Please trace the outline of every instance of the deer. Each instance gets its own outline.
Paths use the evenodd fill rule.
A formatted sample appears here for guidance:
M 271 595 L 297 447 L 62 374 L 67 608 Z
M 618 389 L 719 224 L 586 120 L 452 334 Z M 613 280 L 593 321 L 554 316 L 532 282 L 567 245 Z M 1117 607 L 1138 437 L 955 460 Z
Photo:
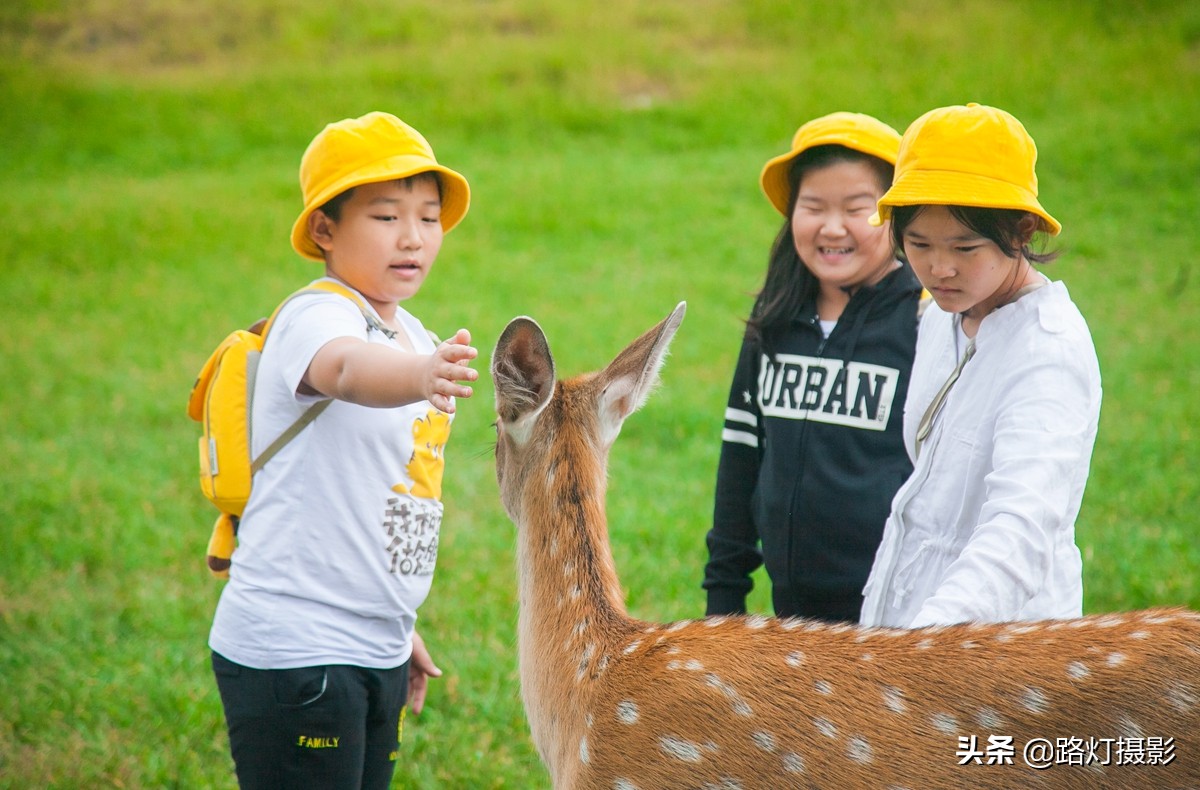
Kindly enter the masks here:
M 559 381 L 547 339 L 537 321 L 522 315 L 509 322 L 497 341 L 491 363 L 497 414 L 495 468 L 502 506 L 517 529 L 519 679 L 531 738 L 556 790 L 659 790 L 666 788 L 873 788 L 924 790 L 931 788 L 1200 788 L 1200 615 L 1181 607 L 1098 614 L 1067 620 L 956 624 L 913 629 L 869 627 L 749 614 L 667 622 L 646 622 L 628 615 L 609 540 L 605 505 L 608 455 L 625 419 L 642 406 L 658 383 L 665 356 L 687 308 L 682 301 L 668 316 L 624 349 L 604 369 Z

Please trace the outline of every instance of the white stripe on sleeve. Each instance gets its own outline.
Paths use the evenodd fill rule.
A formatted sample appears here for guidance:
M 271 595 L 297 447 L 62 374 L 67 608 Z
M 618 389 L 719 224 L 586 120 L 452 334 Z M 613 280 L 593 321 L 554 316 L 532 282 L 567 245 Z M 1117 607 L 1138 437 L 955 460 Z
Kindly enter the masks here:
M 725 417 L 726 421 L 735 422 L 745 424 L 753 427 L 757 427 L 757 417 L 753 413 L 728 407 L 725 412 Z
M 758 438 L 756 434 L 743 431 L 736 431 L 725 428 L 722 432 L 722 438 L 724 442 L 738 443 L 746 445 L 754 448 L 758 448 Z

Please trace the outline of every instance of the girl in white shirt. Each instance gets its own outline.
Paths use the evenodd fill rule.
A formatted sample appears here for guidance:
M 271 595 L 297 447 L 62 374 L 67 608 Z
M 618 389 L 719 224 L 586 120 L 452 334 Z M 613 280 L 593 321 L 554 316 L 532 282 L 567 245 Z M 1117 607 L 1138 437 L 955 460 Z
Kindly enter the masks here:
M 1073 617 L 1082 614 L 1081 557 L 1073 538 L 1098 424 L 1101 396 L 1099 368 L 1088 327 L 1062 283 L 1049 281 L 1032 267 L 1055 257 L 1034 252 L 1030 243 L 1037 233 L 1056 235 L 1062 226 L 1037 202 L 1036 147 L 1020 122 L 1003 110 L 973 104 L 935 109 L 913 122 L 902 139 L 893 187 L 879 200 L 878 222 L 891 218 L 893 236 L 935 302 L 923 315 L 905 411 L 904 437 L 915 471 L 897 493 L 864 594 L 862 624 L 913 627 L 971 621 L 991 622 Z

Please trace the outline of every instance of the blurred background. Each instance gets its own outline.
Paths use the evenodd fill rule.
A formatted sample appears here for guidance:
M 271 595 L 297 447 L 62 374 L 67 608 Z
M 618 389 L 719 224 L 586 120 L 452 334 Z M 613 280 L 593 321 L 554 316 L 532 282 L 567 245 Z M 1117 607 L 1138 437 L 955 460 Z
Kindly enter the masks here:
M 929 108 L 978 100 L 1018 116 L 1038 143 L 1042 203 L 1065 225 L 1048 276 L 1065 280 L 1092 327 L 1106 388 L 1101 427 L 1079 527 L 1087 612 L 1200 603 L 1197 542 L 1200 339 L 1200 4 L 1162 1 L 916 0 L 902 4 L 712 0 L 443 0 L 436 2 L 265 0 L 6 0 L 0 17 L 0 483 L 0 787 L 232 788 L 236 785 L 205 639 L 220 586 L 202 567 L 213 512 L 196 486 L 196 427 L 183 412 L 195 374 L 216 342 L 322 272 L 290 250 L 287 233 L 301 206 L 296 170 L 305 145 L 328 122 L 383 109 L 423 131 L 441 161 L 469 178 L 474 200 L 468 218 L 448 236 L 429 282 L 406 307 L 442 336 L 467 326 L 481 352 L 475 398 L 462 404 L 447 455 L 446 514 L 434 591 L 421 613 L 421 631 L 447 676 L 433 684 L 425 714 L 408 718 L 395 788 L 544 788 L 548 781 L 529 741 L 516 677 L 514 530 L 499 507 L 492 466 L 490 350 L 506 321 L 524 313 L 545 327 L 562 375 L 596 369 L 683 299 L 690 305 L 657 394 L 624 428 L 611 460 L 609 510 L 614 553 L 632 614 L 657 621 L 703 615 L 702 570 L 725 400 L 742 327 L 780 220 L 758 189 L 758 172 L 805 120 L 840 109 L 870 113 L 900 130 Z M 767 613 L 770 599 L 760 586 L 751 602 Z

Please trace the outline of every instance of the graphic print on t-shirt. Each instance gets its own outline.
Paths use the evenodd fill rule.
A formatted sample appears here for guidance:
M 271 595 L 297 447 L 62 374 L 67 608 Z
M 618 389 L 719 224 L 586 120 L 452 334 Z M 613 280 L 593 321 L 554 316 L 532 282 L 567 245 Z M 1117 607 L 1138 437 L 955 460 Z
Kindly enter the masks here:
M 423 576 L 432 574 L 435 566 L 443 507 L 440 501 L 444 468 L 444 449 L 450 433 L 450 416 L 431 408 L 425 416 L 413 421 L 413 453 L 406 468 L 412 483 L 411 488 L 403 482 L 393 485 L 391 490 L 398 495 L 388 498 L 383 524 L 388 540 L 386 550 L 389 555 L 389 569 L 392 574 Z

